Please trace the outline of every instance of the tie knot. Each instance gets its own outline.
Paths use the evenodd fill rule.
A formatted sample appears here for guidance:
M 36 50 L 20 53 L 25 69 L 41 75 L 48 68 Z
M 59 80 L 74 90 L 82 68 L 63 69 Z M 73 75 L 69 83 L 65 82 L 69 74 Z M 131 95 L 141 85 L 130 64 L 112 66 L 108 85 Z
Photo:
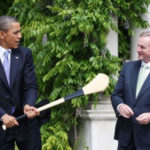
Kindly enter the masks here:
M 141 67 L 144 69 L 149 69 L 149 66 L 146 64 L 145 64 Z
M 9 55 L 10 51 L 8 50 L 7 49 L 4 53 L 4 55 Z
M 4 53 L 4 55 L 7 59 L 9 54 L 10 54 L 10 50 L 6 50 Z

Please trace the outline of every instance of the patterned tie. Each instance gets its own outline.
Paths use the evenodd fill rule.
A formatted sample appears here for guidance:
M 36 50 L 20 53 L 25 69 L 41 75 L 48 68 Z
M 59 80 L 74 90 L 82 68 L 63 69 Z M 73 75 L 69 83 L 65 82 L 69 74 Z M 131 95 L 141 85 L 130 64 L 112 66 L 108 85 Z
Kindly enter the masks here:
M 10 52 L 11 51 L 7 50 L 4 52 L 4 58 L 3 65 L 5 72 L 6 77 L 9 85 L 10 85 L 10 61 L 8 55 L 9 57 Z
M 146 69 L 148 69 L 148 66 L 145 64 L 144 64 L 141 69 L 139 73 L 137 84 L 136 91 L 136 97 L 137 97 L 142 87 L 144 82 L 146 79 L 148 74 L 146 74 Z

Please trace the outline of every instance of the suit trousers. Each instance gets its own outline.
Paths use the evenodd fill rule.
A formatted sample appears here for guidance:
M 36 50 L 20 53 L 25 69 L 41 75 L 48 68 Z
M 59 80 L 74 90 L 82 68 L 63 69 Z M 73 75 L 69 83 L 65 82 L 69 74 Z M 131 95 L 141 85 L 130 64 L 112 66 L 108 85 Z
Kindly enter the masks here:
M 25 119 L 20 121 L 19 126 L 11 127 L 13 128 L 8 128 L 6 132 L 4 138 L 2 143 L 1 141 L 1 150 L 14 150 L 15 144 L 15 142 L 19 150 L 41 150 L 41 142 L 40 127 L 38 121 L 38 119 L 34 118 L 36 119 Z
M 116 150 L 137 150 L 135 146 L 134 140 L 133 137 L 133 133 L 129 144 L 130 145 L 124 146 L 122 146 L 119 142 L 118 147 L 118 149 Z M 122 138 L 122 140 L 123 140 L 123 139 Z

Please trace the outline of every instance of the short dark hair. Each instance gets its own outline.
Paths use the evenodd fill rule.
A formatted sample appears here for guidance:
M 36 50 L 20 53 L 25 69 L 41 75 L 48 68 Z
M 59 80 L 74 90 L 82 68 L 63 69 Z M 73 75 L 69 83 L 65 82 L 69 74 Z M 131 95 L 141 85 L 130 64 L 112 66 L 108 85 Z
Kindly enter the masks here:
M 0 31 L 2 31 L 7 32 L 10 28 L 12 22 L 14 22 L 18 23 L 18 21 L 15 17 L 11 16 L 3 15 L 4 16 L 0 16 Z

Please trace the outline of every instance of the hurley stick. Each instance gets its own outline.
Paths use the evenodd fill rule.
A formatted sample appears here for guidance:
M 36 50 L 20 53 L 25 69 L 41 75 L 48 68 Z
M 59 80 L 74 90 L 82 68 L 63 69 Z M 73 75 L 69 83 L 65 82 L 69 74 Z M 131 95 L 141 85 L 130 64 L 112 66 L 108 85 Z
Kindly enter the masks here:
M 38 108 L 39 113 L 40 112 L 55 106 L 65 102 L 65 101 L 70 100 L 74 98 L 78 98 L 77 97 L 86 95 L 95 93 L 104 91 L 107 87 L 109 83 L 109 78 L 106 74 L 100 73 L 99 73 L 94 79 L 85 86 L 79 90 L 67 96 L 54 101 L 50 103 L 45 105 Z M 25 113 L 24 115 L 22 115 L 16 118 L 18 120 L 22 119 L 22 118 L 26 117 Z M 5 131 L 6 130 L 6 126 L 4 125 L 2 125 L 2 127 Z

